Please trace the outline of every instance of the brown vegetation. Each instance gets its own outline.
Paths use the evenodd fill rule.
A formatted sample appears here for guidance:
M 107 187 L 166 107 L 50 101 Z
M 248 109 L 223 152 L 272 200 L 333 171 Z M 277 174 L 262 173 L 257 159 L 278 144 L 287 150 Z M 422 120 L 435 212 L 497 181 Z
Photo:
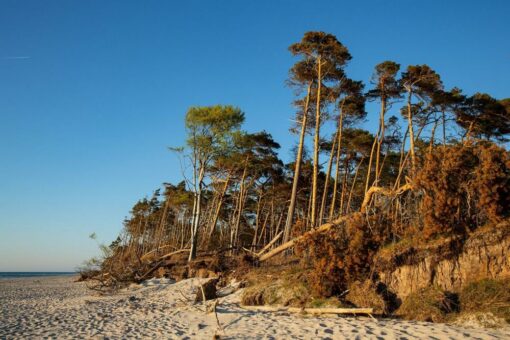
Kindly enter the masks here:
M 456 87 L 446 92 L 438 74 L 427 65 L 411 65 L 401 72 L 399 64 L 386 60 L 375 67 L 372 88 L 365 92 L 363 82 L 348 79 L 344 66 L 351 58 L 347 48 L 332 35 L 321 32 L 307 32 L 300 42 L 291 46 L 291 53 L 300 58 L 290 70 L 289 84 L 296 89 L 296 130 L 299 134 L 296 159 L 285 165 L 278 157 L 278 145 L 267 132 L 248 133 L 240 129 L 245 115 L 240 109 L 229 105 L 190 108 L 186 116 L 186 147 L 172 149 L 191 170 L 179 185 L 166 184 L 162 196 L 159 188 L 150 199 L 146 198 L 135 204 L 119 238 L 108 247 L 103 247 L 104 259 L 93 263 L 88 273 L 103 286 L 113 287 L 155 276 L 169 276 L 175 278 L 220 276 L 220 281 L 229 275 L 247 278 L 253 273 L 275 276 L 275 280 L 255 280 L 245 293 L 243 303 L 254 304 L 313 305 L 325 300 L 361 307 L 374 307 L 380 313 L 391 314 L 400 306 L 399 313 L 416 319 L 441 321 L 456 308 L 451 296 L 427 283 L 427 287 L 402 301 L 380 280 L 384 273 L 400 266 L 417 264 L 434 249 L 435 257 L 427 270 L 435 275 L 435 264 L 447 259 L 456 262 L 465 244 L 481 229 L 495 230 L 510 218 L 510 153 L 500 144 L 510 132 L 509 106 L 485 94 L 466 96 Z M 365 100 L 379 101 L 378 128 L 375 134 L 355 127 L 366 115 Z M 297 254 L 301 260 L 285 269 L 285 274 L 261 274 L 277 262 L 279 256 L 288 259 Z M 308 132 L 313 134 L 313 157 L 307 157 L 305 137 Z M 389 112 L 404 99 L 399 111 L 404 117 L 403 125 Z M 333 125 L 331 138 L 323 135 L 329 119 Z M 321 151 L 328 157 L 326 170 L 321 172 Z M 440 144 L 435 133 L 440 126 L 444 132 Z M 420 311 L 415 310 L 418 304 L 424 305 Z

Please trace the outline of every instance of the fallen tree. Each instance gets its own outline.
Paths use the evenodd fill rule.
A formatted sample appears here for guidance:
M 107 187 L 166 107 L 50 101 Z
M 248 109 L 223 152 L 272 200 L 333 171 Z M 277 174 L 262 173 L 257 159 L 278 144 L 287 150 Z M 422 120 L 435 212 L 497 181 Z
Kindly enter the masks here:
M 324 224 L 317 228 L 309 231 L 283 244 L 264 254 L 261 251 L 258 255 L 257 260 L 261 262 L 265 261 L 286 250 L 292 247 L 301 240 L 313 234 L 325 232 L 329 230 L 334 227 L 338 226 L 347 220 L 347 219 L 354 214 L 349 214 L 332 221 Z
M 242 308 L 253 311 L 278 312 L 304 313 L 313 314 L 338 314 L 369 315 L 373 314 L 373 308 L 306 308 L 292 307 L 270 306 L 244 306 L 243 304 Z

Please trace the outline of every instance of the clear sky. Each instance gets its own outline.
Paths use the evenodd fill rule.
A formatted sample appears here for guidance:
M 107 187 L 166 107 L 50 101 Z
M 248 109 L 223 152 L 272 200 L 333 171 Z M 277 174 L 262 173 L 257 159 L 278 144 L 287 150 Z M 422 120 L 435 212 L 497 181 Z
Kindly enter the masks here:
M 97 252 L 97 245 L 87 237 L 95 231 L 100 241 L 109 242 L 116 237 L 132 205 L 164 182 L 180 180 L 179 164 L 166 147 L 183 145 L 184 136 L 183 116 L 190 105 L 235 104 L 246 112 L 245 130 L 254 131 L 267 129 L 282 146 L 281 156 L 287 160 L 296 137 L 287 133 L 293 111 L 290 103 L 294 94 L 284 85 L 288 70 L 294 61 L 286 48 L 309 30 L 320 30 L 335 34 L 349 49 L 353 58 L 347 69 L 350 77 L 368 82 L 374 66 L 383 60 L 393 60 L 403 65 L 427 63 L 441 75 L 446 87 L 458 86 L 470 94 L 477 91 L 490 93 L 497 98 L 510 97 L 510 1 L 259 1 L 79 1 L 1 0 L 0 5 L 0 271 L 49 270 L 71 270 Z M 369 111 L 369 118 L 377 114 Z

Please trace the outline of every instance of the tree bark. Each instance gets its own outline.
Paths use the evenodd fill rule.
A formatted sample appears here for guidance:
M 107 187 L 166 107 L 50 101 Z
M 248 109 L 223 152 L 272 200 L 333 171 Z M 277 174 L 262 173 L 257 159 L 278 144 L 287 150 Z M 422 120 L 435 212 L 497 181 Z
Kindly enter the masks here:
M 298 151 L 296 157 L 293 182 L 290 202 L 288 210 L 286 222 L 284 232 L 284 241 L 288 240 L 291 231 L 296 204 L 298 185 L 299 178 L 301 166 L 302 157 L 304 145 L 304 138 L 306 133 L 306 129 L 308 113 L 308 109 L 311 89 L 312 83 L 310 82 L 308 86 L 304 109 L 303 114 L 300 136 L 299 140 Z
M 410 145 L 411 165 L 412 173 L 412 177 L 414 177 L 416 170 L 416 162 L 415 149 L 414 151 L 415 145 L 415 140 L 414 136 L 413 123 L 412 121 L 413 117 L 411 104 L 412 94 L 412 90 L 409 89 L 408 92 L 407 108 L 408 114 L 408 118 L 407 116 L 408 121 Z
M 316 213 L 317 203 L 318 175 L 319 171 L 319 151 L 321 116 L 320 108 L 321 100 L 322 73 L 322 61 L 320 55 L 317 59 L 318 67 L 318 77 L 316 105 L 316 118 L 315 125 L 314 148 L 314 155 L 313 174 L 312 191 L 311 214 L 311 227 L 315 228 L 316 224 L 317 212 Z
M 336 157 L 335 176 L 332 200 L 329 213 L 329 219 L 332 219 L 333 217 L 336 204 L 336 198 L 338 189 L 339 169 L 339 163 L 341 155 L 341 145 L 343 129 L 343 106 L 344 102 L 343 100 L 340 110 L 340 114 L 338 128 L 338 134 L 337 136 L 338 140 Z
M 189 256 L 188 261 L 192 261 L 196 258 L 197 248 L 198 235 L 198 231 L 200 223 L 201 213 L 201 206 L 203 186 L 203 181 L 205 173 L 205 168 L 203 164 L 200 164 L 199 168 L 200 167 L 196 186 L 194 196 L 195 203 L 194 204 L 195 208 L 192 227 L 190 252 Z
M 345 222 L 348 216 L 343 216 L 333 221 L 326 223 L 315 229 L 309 231 L 300 236 L 293 239 L 268 252 L 268 253 L 261 255 L 258 260 L 261 262 L 265 261 L 286 250 L 294 246 L 298 242 L 308 236 L 315 233 L 321 233 L 329 230 L 334 227 L 335 227 L 341 223 Z
M 385 128 L 385 123 L 386 103 L 386 99 L 384 95 L 382 95 L 381 100 L 380 124 L 380 130 L 378 143 L 377 146 L 376 161 L 375 178 L 375 182 L 374 180 L 375 185 L 379 185 L 380 173 L 381 175 L 382 169 L 382 165 L 380 165 L 380 159 L 382 144 L 384 140 Z
M 322 223 L 323 220 L 326 202 L 327 194 L 328 192 L 329 180 L 331 173 L 332 166 L 334 157 L 337 140 L 337 136 L 338 132 L 336 133 L 334 137 L 327 168 L 326 175 L 323 192 L 321 202 L 321 207 L 320 207 L 318 223 Z
M 214 215 L 210 228 L 207 243 L 207 247 L 209 247 L 212 236 L 216 227 L 219 216 L 223 203 L 223 199 L 229 184 L 230 180 L 230 173 L 225 180 L 222 190 L 218 199 L 218 202 Z

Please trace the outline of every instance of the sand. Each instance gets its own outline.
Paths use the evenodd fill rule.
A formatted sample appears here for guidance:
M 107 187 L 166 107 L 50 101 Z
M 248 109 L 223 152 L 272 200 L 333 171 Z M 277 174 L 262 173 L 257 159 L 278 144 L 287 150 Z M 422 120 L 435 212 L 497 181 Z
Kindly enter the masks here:
M 134 285 L 112 296 L 99 296 L 86 288 L 84 283 L 74 283 L 72 277 L 46 277 L 34 279 L 0 279 L 0 339 L 39 338 L 98 338 L 207 339 L 212 339 L 215 334 L 220 335 L 222 339 L 436 339 L 510 339 L 510 329 L 490 329 L 461 327 L 452 325 L 382 319 L 375 321 L 367 317 L 307 316 L 296 314 L 246 311 L 239 306 L 241 290 L 220 299 L 217 315 L 223 330 L 219 331 L 214 313 L 205 313 L 201 304 L 193 305 L 187 300 L 192 298 L 200 279 L 190 279 L 174 283 L 169 280 L 151 280 L 142 285 Z

